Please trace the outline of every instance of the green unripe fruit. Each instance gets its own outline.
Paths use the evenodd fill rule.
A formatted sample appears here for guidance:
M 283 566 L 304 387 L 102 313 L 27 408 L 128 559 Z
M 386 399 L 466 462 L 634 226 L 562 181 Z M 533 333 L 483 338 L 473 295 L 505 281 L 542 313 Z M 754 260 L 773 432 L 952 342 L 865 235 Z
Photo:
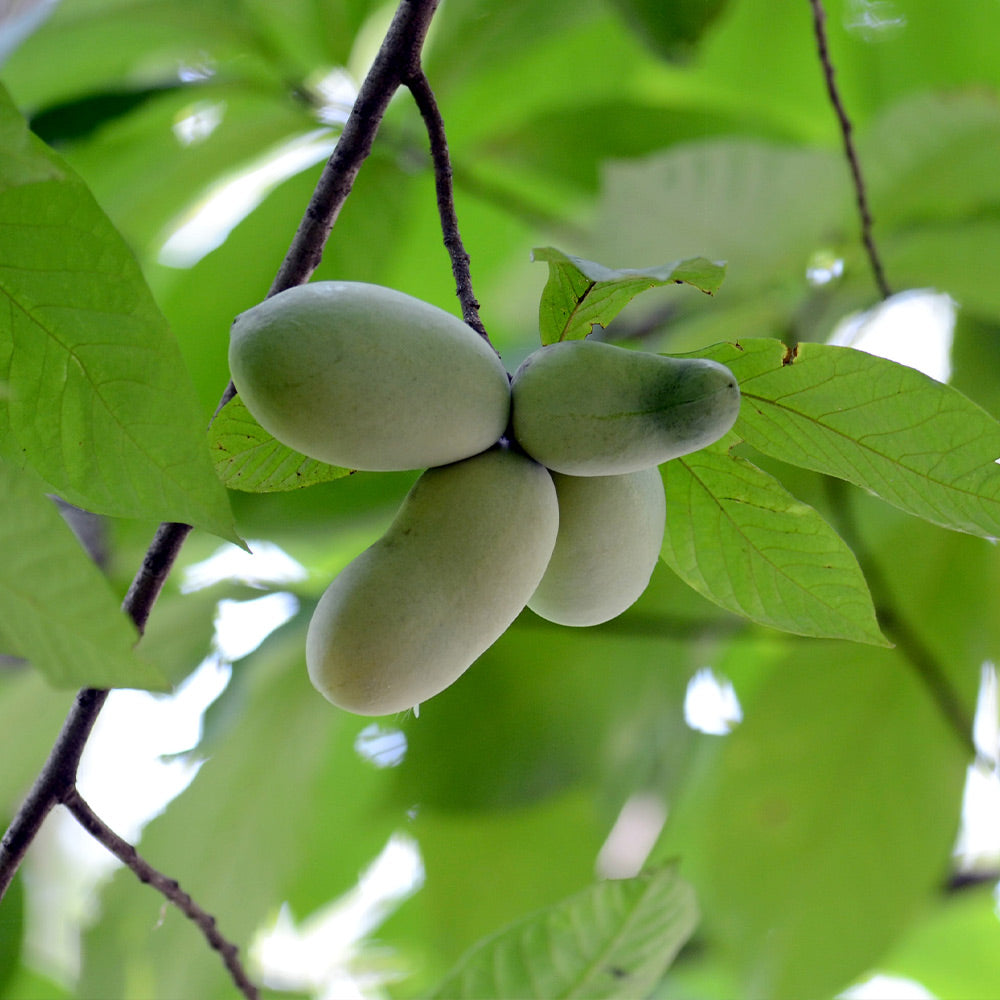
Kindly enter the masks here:
M 659 557 L 665 526 L 665 493 L 658 468 L 654 467 L 623 475 L 582 477 L 552 473 L 559 501 L 559 528 L 556 544 L 544 575 L 528 605 L 536 614 L 555 623 L 572 626 L 590 626 L 612 619 L 630 607 L 643 594 Z
M 412 708 L 448 687 L 504 632 L 525 605 L 541 579 L 555 543 L 559 516 L 555 489 L 548 471 L 522 454 L 498 447 L 453 465 L 428 470 L 417 481 L 385 535 L 353 561 L 334 580 L 317 605 L 307 633 L 306 658 L 309 675 L 316 688 L 335 705 L 361 715 L 389 714 Z
M 229 354 L 230 369 L 237 391 L 256 420 L 279 441 L 311 458 L 347 468 L 374 471 L 418 469 L 451 463 L 479 453 L 494 444 L 505 431 L 509 414 L 509 378 L 501 361 L 491 347 L 464 322 L 443 310 L 395 290 L 371 284 L 332 281 L 307 284 L 281 292 L 238 316 L 232 327 Z
M 542 347 L 527 358 L 515 374 L 512 384 L 513 434 L 523 449 L 540 463 L 557 472 L 577 476 L 617 475 L 651 467 L 704 447 L 719 439 L 733 426 L 739 411 L 740 393 L 736 379 L 727 367 L 708 359 L 678 359 L 626 349 L 595 341 L 573 340 Z

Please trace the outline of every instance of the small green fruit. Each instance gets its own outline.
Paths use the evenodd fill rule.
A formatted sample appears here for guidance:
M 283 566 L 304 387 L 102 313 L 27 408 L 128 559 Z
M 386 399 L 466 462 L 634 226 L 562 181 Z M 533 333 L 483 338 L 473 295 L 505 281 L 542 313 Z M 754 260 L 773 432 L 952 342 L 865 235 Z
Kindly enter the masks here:
M 658 468 L 654 467 L 623 475 L 582 477 L 552 473 L 559 501 L 559 529 L 556 544 L 544 577 L 527 605 L 538 615 L 555 623 L 572 626 L 590 626 L 612 619 L 630 607 L 644 592 L 659 557 L 665 526 L 665 499 L 663 485 Z
M 448 687 L 504 632 L 525 605 L 541 580 L 555 543 L 559 515 L 555 489 L 548 471 L 522 454 L 499 446 L 462 462 L 426 471 L 417 481 L 385 535 L 353 561 L 333 581 L 317 605 L 307 633 L 306 660 L 311 682 L 332 704 L 361 715 L 389 714 L 412 708 Z
M 313 283 L 285 290 L 236 317 L 231 333 L 229 361 L 234 384 L 250 412 L 264 428 L 282 443 L 312 458 L 346 468 L 373 471 L 418 469 L 447 464 L 475 455 L 493 445 L 505 431 L 509 414 L 509 379 L 503 364 L 489 345 L 460 319 L 427 303 L 391 289 L 371 284 L 329 281 Z
M 542 347 L 527 358 L 515 374 L 512 384 L 513 434 L 525 452 L 553 471 L 576 476 L 618 475 L 650 467 L 707 446 L 723 436 L 734 425 L 741 400 L 737 381 L 727 367 L 708 359 L 676 359 L 587 340 L 573 340 Z

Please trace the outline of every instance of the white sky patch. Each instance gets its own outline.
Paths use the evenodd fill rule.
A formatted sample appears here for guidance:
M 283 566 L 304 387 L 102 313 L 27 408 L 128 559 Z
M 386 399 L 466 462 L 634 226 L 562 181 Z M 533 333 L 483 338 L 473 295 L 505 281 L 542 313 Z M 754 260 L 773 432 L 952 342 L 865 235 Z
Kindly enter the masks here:
M 917 981 L 902 977 L 877 974 L 869 979 L 852 987 L 838 995 L 837 1000 L 936 1000 L 935 996 Z
M 356 81 L 345 68 L 336 67 L 324 73 L 317 81 L 310 81 L 307 85 L 310 91 L 321 99 L 321 105 L 316 113 L 317 119 L 327 125 L 344 126 L 356 99 L 358 90 Z
M 180 146 L 189 147 L 204 141 L 216 130 L 223 120 L 226 109 L 226 101 L 199 101 L 187 107 L 180 112 L 171 129 Z
M 300 604 L 295 596 L 286 592 L 275 592 L 259 598 L 247 601 L 222 600 L 218 603 L 216 623 L 216 641 L 224 658 L 230 661 L 238 660 L 248 655 L 260 645 L 268 635 L 295 615 Z
M 845 27 L 850 31 L 858 33 L 867 41 L 878 41 L 893 35 L 908 24 L 906 18 L 898 9 L 896 4 L 887 0 L 852 0 L 844 16 Z
M 201 61 L 197 63 L 183 63 L 178 65 L 177 76 L 182 83 L 201 83 L 214 77 L 216 70 L 214 62 L 205 52 Z
M 227 580 L 244 583 L 249 586 L 258 587 L 299 582 L 308 578 L 308 571 L 304 567 L 277 545 L 271 542 L 257 540 L 247 540 L 252 552 L 249 553 L 235 545 L 228 543 L 218 549 L 207 559 L 187 567 L 182 575 L 181 592 L 187 593 L 206 588 Z
M 830 344 L 847 346 L 915 368 L 940 382 L 947 382 L 951 375 L 951 354 L 957 305 L 949 295 L 928 289 L 906 291 L 893 296 L 870 310 L 845 317 L 834 330 L 829 339 Z
M 974 743 L 978 752 L 996 765 L 1000 759 L 1000 684 L 995 664 L 987 660 L 981 667 L 981 680 L 977 701 L 973 730 Z
M 405 834 L 395 833 L 368 869 L 364 872 L 355 888 L 297 924 L 286 906 L 282 907 L 273 926 L 262 931 L 251 946 L 250 953 L 265 982 L 273 988 L 312 992 L 317 1000 L 362 1000 L 373 995 L 371 991 L 387 981 L 384 963 L 380 963 L 379 972 L 365 976 L 358 960 L 364 954 L 358 946 L 363 938 L 382 923 L 402 902 L 422 886 L 425 872 L 416 842 Z
M 697 671 L 689 682 L 685 697 L 684 709 L 685 721 L 690 728 L 711 735 L 726 735 L 743 720 L 742 710 L 732 684 L 727 680 L 718 678 L 710 668 L 706 667 Z
M 359 756 L 380 768 L 394 767 L 401 763 L 408 748 L 408 742 L 405 734 L 402 730 L 384 727 L 378 723 L 372 723 L 360 731 L 355 740 L 354 747 Z
M 59 0 L 1 0 L 0 5 L 0 65 L 19 46 L 21 42 L 37 29 L 52 12 Z
M 624 804 L 606 840 L 598 853 L 596 868 L 599 877 L 617 879 L 634 877 L 638 874 L 653 848 L 667 818 L 667 806 L 659 796 L 649 792 L 632 795 Z
M 995 665 L 988 661 L 983 664 L 973 729 L 973 739 L 980 758 L 968 767 L 962 805 L 961 823 L 954 851 L 958 868 L 963 871 L 992 870 L 1000 863 L 1000 766 L 997 761 L 1000 750 L 1000 696 L 998 692 L 998 677 Z
M 290 139 L 235 175 L 212 186 L 175 224 L 164 239 L 158 257 L 160 263 L 168 267 L 185 268 L 192 266 L 223 243 L 233 229 L 257 207 L 272 190 L 289 178 L 329 157 L 336 140 L 332 129 L 324 127 Z
M 818 251 L 812 258 L 807 266 L 806 273 L 807 281 L 814 287 L 828 284 L 843 276 L 844 260 L 830 251 Z

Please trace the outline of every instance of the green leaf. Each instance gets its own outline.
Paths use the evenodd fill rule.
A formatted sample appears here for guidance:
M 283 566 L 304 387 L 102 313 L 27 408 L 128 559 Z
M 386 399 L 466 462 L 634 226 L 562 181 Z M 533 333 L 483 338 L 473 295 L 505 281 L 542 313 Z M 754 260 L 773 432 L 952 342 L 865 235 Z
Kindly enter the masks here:
M 3 934 L 0 934 L 0 998 L 7 996 L 10 984 L 18 970 L 24 934 L 24 891 L 23 878 L 15 878 L 4 895 L 3 924 Z M 7 826 L 6 817 L 3 826 Z
M 727 737 L 703 737 L 701 758 L 687 773 L 686 787 L 677 795 L 654 857 L 683 857 L 685 875 L 694 886 L 703 915 L 701 927 L 708 961 L 721 957 L 738 972 L 739 992 L 724 995 L 781 1000 L 833 996 L 873 965 L 928 901 L 937 899 L 952 850 L 966 767 L 965 748 L 949 729 L 911 666 L 898 650 L 878 650 L 854 644 L 785 639 L 780 645 L 769 644 L 755 657 L 745 644 L 733 648 L 731 660 L 714 665 L 723 676 L 733 676 L 745 719 Z M 756 669 L 770 661 L 766 675 L 753 678 Z
M 132 650 L 139 638 L 133 625 L 121 610 L 107 581 L 78 544 L 51 500 L 43 495 L 40 483 L 26 470 L 18 472 L 0 462 L 0 620 L 5 638 L 14 645 L 11 651 L 25 657 L 56 687 L 131 687 L 165 690 L 168 686 L 159 671 L 139 659 Z
M 986 537 L 1000 536 L 1000 423 L 958 391 L 908 367 L 849 348 L 802 342 L 793 353 L 776 340 L 750 340 L 718 345 L 700 352 L 729 366 L 739 381 L 744 403 L 734 431 L 757 450 L 779 460 L 853 482 L 907 512 L 944 527 Z
M 84 185 L 54 153 L 32 137 L 6 94 L 0 91 L 0 134 L 16 140 L 0 152 L 0 380 L 7 382 L 0 424 L 0 448 L 9 460 L 29 463 L 67 500 L 86 509 L 115 516 L 186 522 L 236 541 L 227 497 L 212 470 L 204 444 L 203 419 L 176 345 L 132 255 Z
M 688 55 L 701 37 L 726 6 L 727 0 L 677 0 L 667 5 L 658 0 L 614 0 L 626 21 L 647 44 L 666 59 L 680 59 Z
M 1000 980 L 1000 951 L 996 948 L 998 931 L 995 893 L 986 887 L 979 889 L 969 889 L 942 899 L 923 921 L 915 925 L 894 950 L 879 963 L 880 970 L 908 977 L 918 981 L 937 997 L 988 997 L 996 992 L 996 985 Z
M 246 492 L 283 492 L 338 479 L 350 474 L 347 470 L 311 459 L 283 445 L 261 427 L 238 395 L 229 400 L 216 417 L 209 432 L 211 454 L 218 476 L 227 487 Z
M 539 324 L 542 341 L 545 345 L 568 339 L 581 339 L 590 334 L 595 326 L 604 327 L 641 291 L 672 283 L 688 283 L 710 295 L 719 289 L 725 274 L 725 264 L 700 257 L 691 258 L 656 267 L 641 269 L 611 269 L 599 264 L 566 254 L 552 247 L 533 249 L 532 260 L 549 262 L 549 276 L 539 305 Z
M 720 443 L 660 466 L 669 511 L 662 549 L 663 560 L 690 586 L 721 606 L 761 624 L 801 635 L 845 639 L 887 646 L 877 624 L 874 608 L 862 573 L 852 552 L 825 520 L 811 507 L 797 500 L 772 476 L 729 451 L 736 441 L 731 434 Z
M 630 999 L 649 995 L 697 924 L 697 908 L 692 891 L 671 866 L 649 870 L 632 879 L 600 882 L 553 906 L 512 925 L 473 948 L 429 996 L 454 1000 L 501 1000 L 512 997 L 554 1000 L 561 998 Z

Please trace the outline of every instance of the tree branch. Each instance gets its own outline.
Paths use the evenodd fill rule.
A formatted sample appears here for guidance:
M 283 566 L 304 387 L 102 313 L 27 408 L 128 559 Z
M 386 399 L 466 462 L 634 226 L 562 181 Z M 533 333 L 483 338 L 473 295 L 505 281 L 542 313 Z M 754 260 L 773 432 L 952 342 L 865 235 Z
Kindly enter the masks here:
M 269 291 L 269 296 L 306 281 L 320 263 L 327 238 L 351 190 L 360 167 L 369 154 L 382 119 L 392 97 L 412 68 L 419 64 L 419 54 L 439 0 L 402 0 L 371 68 L 364 81 L 336 146 L 324 169 L 288 252 Z
M 217 928 L 215 918 L 198 906 L 189 894 L 182 890 L 176 880 L 167 878 L 138 854 L 134 847 L 118 835 L 99 818 L 74 787 L 64 798 L 63 803 L 82 827 L 136 874 L 140 881 L 153 887 L 175 905 L 198 926 L 211 948 L 218 951 L 236 986 L 248 1000 L 258 1000 L 259 991 L 248 977 L 240 961 L 237 947 L 223 936 Z
M 875 281 L 882 298 L 888 298 L 892 293 L 886 279 L 880 257 L 872 234 L 873 222 L 868 203 L 865 185 L 859 160 L 852 137 L 853 126 L 841 99 L 835 79 L 835 71 L 830 56 L 825 27 L 826 15 L 822 0 L 810 0 L 818 52 L 830 101 L 838 120 L 846 156 L 851 172 L 857 205 L 861 222 L 861 238 L 868 257 Z
M 474 329 L 490 344 L 489 336 L 479 317 L 479 303 L 473 291 L 470 268 L 470 258 L 461 239 L 454 203 L 452 171 L 444 124 L 433 91 L 425 74 L 420 66 L 416 66 L 404 81 L 413 96 L 424 122 L 428 134 L 435 176 L 437 202 L 444 243 L 450 258 L 458 296 L 465 322 Z
M 0 843 L 0 899 L 2 899 L 28 848 L 51 809 L 74 790 L 80 758 L 93 727 L 109 693 L 105 690 L 86 688 L 79 692 L 46 762 Z M 167 523 L 160 525 L 121 607 L 142 633 L 151 610 L 185 539 L 192 529 L 188 524 Z
M 307 280 L 320 262 L 325 243 L 373 141 L 388 104 L 404 78 L 419 64 L 419 54 L 439 0 L 401 0 L 376 59 L 363 83 L 342 135 L 322 174 L 291 245 L 268 294 L 272 295 Z M 79 692 L 45 765 L 0 843 L 0 900 L 49 812 L 58 802 L 66 805 L 81 824 L 146 881 L 153 883 L 201 927 L 213 948 L 218 948 L 237 984 L 248 997 L 258 994 L 239 966 L 235 948 L 214 931 L 214 920 L 173 883 L 150 867 L 91 811 L 75 788 L 80 757 L 109 691 L 88 688 Z M 123 608 L 142 633 L 159 593 L 192 527 L 187 524 L 161 523 L 124 600 Z M 219 408 L 234 394 L 231 381 L 222 397 Z

